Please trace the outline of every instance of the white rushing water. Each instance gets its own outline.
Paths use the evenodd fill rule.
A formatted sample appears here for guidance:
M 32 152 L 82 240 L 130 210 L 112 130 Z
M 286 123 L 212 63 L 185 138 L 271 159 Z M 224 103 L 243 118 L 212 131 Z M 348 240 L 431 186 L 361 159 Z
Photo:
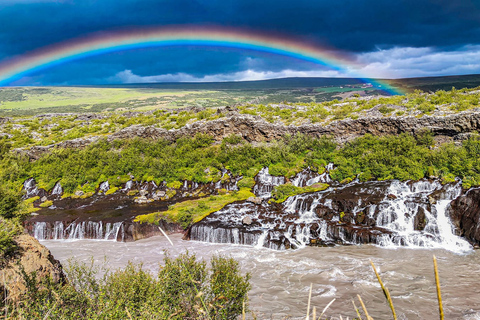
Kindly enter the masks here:
M 271 197 L 271 192 L 274 187 L 285 183 L 285 177 L 281 176 L 274 176 L 269 174 L 269 168 L 264 166 L 259 172 L 255 178 L 257 184 L 254 186 L 253 193 L 262 198 L 267 198 Z
M 39 240 L 78 240 L 89 239 L 102 240 L 125 241 L 125 231 L 123 222 L 108 223 L 104 223 L 101 221 L 88 221 L 65 223 L 61 221 L 57 221 L 53 223 L 53 227 L 48 222 L 36 222 L 34 225 L 34 237 Z
M 239 260 L 242 272 L 250 272 L 252 288 L 249 294 L 250 305 L 258 319 L 305 319 L 309 287 L 313 284 L 312 299 L 311 304 L 317 308 L 317 315 L 333 298 L 337 298 L 325 314 L 329 319 L 352 318 L 356 316 L 351 302 L 359 293 L 366 304 L 370 315 L 375 319 L 391 319 L 391 314 L 382 292 L 369 263 L 370 259 L 375 263 L 385 284 L 389 288 L 399 319 L 438 319 L 438 309 L 433 273 L 432 254 L 436 255 L 438 261 L 446 319 L 480 319 L 480 292 L 477 285 L 480 281 L 480 251 L 474 251 L 468 254 L 456 254 L 440 249 L 388 249 L 370 245 L 356 246 L 341 246 L 329 248 L 307 247 L 300 250 L 277 251 L 259 247 L 207 243 L 181 240 L 181 235 L 175 234 L 170 236 L 173 242 L 173 246 L 162 236 L 126 243 L 107 241 L 84 240 L 74 241 L 42 241 L 63 264 L 70 258 L 90 263 L 92 256 L 97 266 L 106 262 L 108 268 L 122 268 L 130 261 L 136 263 L 143 263 L 143 267 L 155 274 L 163 260 L 166 249 L 173 258 L 188 250 L 199 258 L 208 260 L 213 254 L 223 254 Z M 248 319 L 254 318 L 249 314 Z
M 349 184 L 310 194 L 305 194 L 289 197 L 280 208 L 271 206 L 264 201 L 261 205 L 242 203 L 229 205 L 208 217 L 200 223 L 192 227 L 191 238 L 206 242 L 244 244 L 279 249 L 289 248 L 289 244 L 296 248 L 301 248 L 310 244 L 312 240 L 332 243 L 357 244 L 367 241 L 384 247 L 441 248 L 456 252 L 467 252 L 473 249 L 467 241 L 456 235 L 454 226 L 447 211 L 452 201 L 461 194 L 461 183 L 442 185 L 437 181 L 422 180 L 402 182 L 394 180 L 392 181 L 362 183 L 355 181 Z M 257 189 L 257 194 L 268 198 L 269 190 L 264 186 L 273 186 L 273 179 L 265 169 L 259 180 L 268 182 L 263 185 L 263 189 Z M 349 209 L 351 217 L 340 223 L 341 211 Z M 373 222 L 360 224 L 354 220 L 362 215 Z M 242 223 L 247 216 L 253 222 L 248 224 Z M 305 173 L 302 177 L 305 184 L 310 173 Z M 377 229 L 368 228 L 372 223 Z M 263 241 L 259 241 L 260 234 Z

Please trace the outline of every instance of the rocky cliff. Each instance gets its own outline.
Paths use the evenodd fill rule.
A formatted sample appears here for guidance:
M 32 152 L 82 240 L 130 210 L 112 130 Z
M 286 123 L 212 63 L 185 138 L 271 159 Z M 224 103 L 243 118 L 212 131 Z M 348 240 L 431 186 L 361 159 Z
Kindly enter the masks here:
M 37 281 L 49 277 L 55 282 L 63 284 L 66 280 L 61 264 L 52 255 L 49 250 L 42 245 L 34 238 L 28 235 L 21 235 L 16 240 L 18 245 L 18 249 L 14 257 L 9 258 L 0 270 L 0 292 L 4 292 L 5 288 L 8 295 L 8 299 L 15 300 L 27 289 L 22 274 L 22 269 L 28 275 L 36 272 Z
M 136 125 L 128 127 L 108 136 L 109 141 L 120 139 L 128 139 L 137 137 L 153 139 L 162 139 L 175 140 L 183 136 L 193 136 L 198 133 L 208 134 L 213 136 L 218 141 L 232 134 L 239 135 L 249 142 L 268 142 L 289 134 L 291 135 L 299 133 L 316 137 L 325 135 L 330 136 L 338 142 L 343 143 L 365 134 L 380 135 L 407 133 L 416 134 L 425 130 L 430 130 L 439 141 L 456 141 L 465 139 L 469 134 L 480 131 L 480 112 L 465 112 L 443 116 L 436 115 L 432 116 L 414 117 L 365 117 L 354 120 L 350 119 L 335 121 L 328 125 L 306 124 L 297 126 L 293 125 L 288 126 L 280 123 L 271 123 L 260 117 L 240 113 L 236 110 L 230 108 L 225 118 L 209 121 L 198 121 L 178 129 L 168 130 L 154 126 L 146 126 Z M 32 159 L 36 159 L 43 153 L 55 147 L 83 147 L 101 139 L 97 136 L 71 140 L 47 146 L 36 146 L 29 149 L 17 149 L 16 151 L 27 155 Z

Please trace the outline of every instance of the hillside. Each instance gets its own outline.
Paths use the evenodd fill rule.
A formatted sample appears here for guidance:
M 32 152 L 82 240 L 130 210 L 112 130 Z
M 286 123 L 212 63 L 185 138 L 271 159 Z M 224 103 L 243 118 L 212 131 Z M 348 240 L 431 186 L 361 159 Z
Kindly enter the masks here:
M 172 83 L 136 84 L 119 86 L 81 87 L 12 87 L 0 88 L 0 116 L 16 117 L 21 116 L 30 116 L 47 113 L 74 113 L 116 111 L 145 111 L 166 108 L 205 107 L 215 107 L 251 104 L 276 104 L 287 102 L 295 104 L 318 103 L 335 100 L 339 100 L 357 95 L 364 96 L 386 95 L 379 87 L 366 85 L 357 79 L 345 78 L 287 78 L 257 81 L 206 83 Z M 406 92 L 413 92 L 416 88 L 425 91 L 449 90 L 453 87 L 459 88 L 472 88 L 480 85 L 480 76 L 476 75 L 462 76 L 400 79 L 396 80 L 382 80 Z

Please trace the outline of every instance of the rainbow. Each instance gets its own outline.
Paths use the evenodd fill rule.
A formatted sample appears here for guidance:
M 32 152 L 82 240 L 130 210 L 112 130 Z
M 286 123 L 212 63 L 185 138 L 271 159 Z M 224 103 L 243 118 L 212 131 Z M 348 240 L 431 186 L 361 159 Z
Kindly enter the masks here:
M 141 48 L 168 46 L 212 46 L 238 48 L 270 53 L 291 57 L 323 65 L 335 70 L 347 73 L 366 82 L 381 86 L 383 90 L 393 94 L 403 94 L 400 91 L 381 81 L 371 79 L 367 76 L 357 73 L 361 66 L 343 53 L 308 43 L 282 37 L 268 35 L 236 29 L 218 28 L 209 28 L 194 26 L 184 26 L 182 27 L 161 27 L 145 29 L 124 30 L 113 32 L 98 33 L 49 46 L 0 62 L 0 86 L 6 85 L 31 73 L 75 60 L 117 51 Z

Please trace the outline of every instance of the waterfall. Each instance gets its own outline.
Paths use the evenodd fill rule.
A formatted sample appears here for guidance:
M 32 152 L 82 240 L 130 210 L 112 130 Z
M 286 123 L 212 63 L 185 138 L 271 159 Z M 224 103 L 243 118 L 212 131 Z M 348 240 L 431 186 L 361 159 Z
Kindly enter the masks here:
M 328 183 L 333 182 L 328 172 L 333 169 L 333 164 L 329 163 L 325 168 L 324 172 L 320 174 L 311 170 L 310 168 L 306 168 L 296 175 L 291 181 L 294 186 L 301 187 L 310 186 L 317 183 Z
M 54 223 L 40 222 L 36 222 L 33 227 L 33 236 L 39 240 L 76 240 L 89 239 L 102 240 L 125 241 L 125 227 L 123 222 L 108 223 L 92 221 L 83 221 L 79 222 L 75 221 L 68 223 L 61 221 L 55 221 Z
M 61 196 L 63 193 L 63 189 L 60 183 L 61 182 L 57 182 L 54 187 L 52 191 L 52 195 L 54 195 Z
M 38 195 L 39 191 L 36 185 L 34 178 L 30 178 L 26 180 L 23 185 L 23 188 L 26 192 L 25 198 L 30 198 Z
M 193 226 L 191 230 L 190 239 L 208 242 L 244 244 L 278 249 L 285 248 L 299 248 L 309 245 L 331 245 L 335 243 L 350 244 L 372 243 L 388 247 L 405 246 L 415 248 L 441 248 L 458 252 L 468 251 L 472 248 L 467 242 L 455 234 L 455 228 L 447 212 L 451 202 L 461 194 L 461 183 L 442 185 L 439 181 L 422 180 L 402 182 L 396 180 L 363 182 L 355 181 L 346 185 L 333 187 L 317 192 L 289 197 L 282 205 L 264 203 L 257 205 L 245 202 L 231 204 L 212 214 Z M 277 177 L 270 176 L 267 169 L 263 169 L 257 180 L 264 184 L 256 190 L 256 194 L 265 196 L 269 192 L 265 186 L 271 186 L 278 182 Z
M 103 182 L 102 182 L 99 187 L 99 190 L 103 192 L 104 193 L 105 193 L 110 189 L 109 182 L 107 181 Z
M 131 180 L 130 180 L 126 182 L 125 187 L 121 190 L 123 191 L 127 191 L 131 190 L 134 185 L 134 182 Z
M 254 188 L 253 193 L 259 197 L 266 198 L 271 197 L 271 192 L 274 187 L 285 183 L 285 177 L 281 176 L 274 176 L 269 174 L 269 169 L 267 166 L 260 170 L 260 171 L 255 178 L 256 183 Z

